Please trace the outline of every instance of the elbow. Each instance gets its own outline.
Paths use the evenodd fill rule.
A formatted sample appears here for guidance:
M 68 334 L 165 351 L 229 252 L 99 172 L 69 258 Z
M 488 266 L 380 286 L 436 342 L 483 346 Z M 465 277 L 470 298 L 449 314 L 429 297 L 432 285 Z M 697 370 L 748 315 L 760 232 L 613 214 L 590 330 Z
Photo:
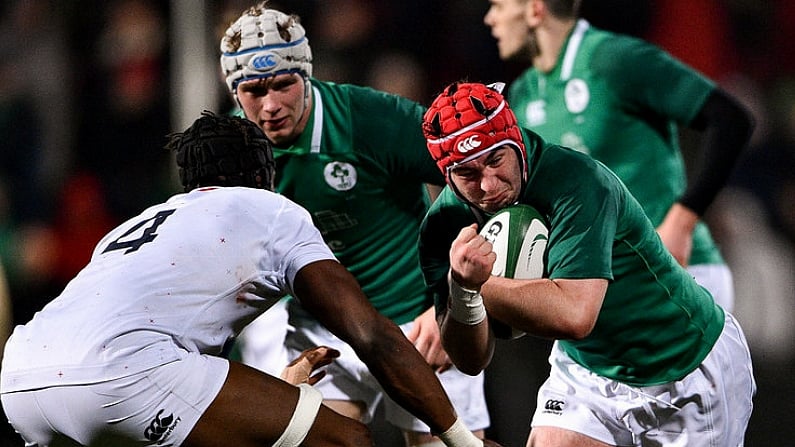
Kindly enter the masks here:
M 453 365 L 461 372 L 467 375 L 472 376 L 476 376 L 484 370 L 487 365 L 486 363 L 475 363 L 470 360 L 462 361 L 458 361 L 451 358 Z
M 447 353 L 452 363 L 458 370 L 467 375 L 475 376 L 481 373 L 488 365 L 490 361 L 490 355 L 474 350 L 463 349 L 459 346 L 451 346 L 443 341 L 443 347 Z
M 755 116 L 751 109 L 733 96 L 718 88 L 709 99 L 705 107 L 709 110 L 709 114 L 713 116 L 713 121 L 720 121 L 724 123 L 722 127 L 728 132 L 734 132 L 731 136 L 731 140 L 746 143 L 750 140 L 757 125 Z
M 596 324 L 596 318 L 590 315 L 582 315 L 582 316 L 568 320 L 566 324 L 561 327 L 562 338 L 570 340 L 583 340 L 591 334 Z
M 577 328 L 567 332 L 566 339 L 571 340 L 577 341 L 585 339 L 591 332 L 591 330 L 583 328 Z

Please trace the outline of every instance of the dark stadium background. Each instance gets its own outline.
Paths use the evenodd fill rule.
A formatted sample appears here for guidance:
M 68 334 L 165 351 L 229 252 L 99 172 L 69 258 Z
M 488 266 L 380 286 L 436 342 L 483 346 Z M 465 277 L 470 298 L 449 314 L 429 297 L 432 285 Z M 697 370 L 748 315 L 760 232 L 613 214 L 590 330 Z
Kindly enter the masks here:
M 24 323 L 84 265 L 95 242 L 112 225 L 177 190 L 168 155 L 159 150 L 168 132 L 186 127 L 204 108 L 224 112 L 235 106 L 225 92 L 217 63 L 220 32 L 250 3 L 241 1 L 163 0 L 3 0 L 0 5 L 0 254 L 10 292 L 13 323 Z M 795 445 L 795 425 L 788 420 L 795 412 L 795 326 L 792 319 L 795 306 L 795 89 L 795 3 L 784 0 L 757 1 L 741 0 L 584 0 L 584 14 L 594 25 L 646 38 L 704 72 L 743 100 L 757 117 L 757 131 L 734 176 L 706 217 L 734 272 L 737 291 L 736 315 L 747 331 L 759 389 L 745 445 Z M 447 83 L 459 79 L 488 82 L 512 80 L 524 67 L 499 61 L 495 43 L 482 19 L 489 3 L 485 0 L 282 0 L 271 4 L 302 16 L 315 57 L 315 76 L 323 79 L 369 85 L 407 95 L 425 104 Z M 528 337 L 501 344 L 486 378 L 493 423 L 488 435 L 507 447 L 524 446 L 536 388 L 544 373 L 533 369 L 532 359 L 543 357 L 547 344 Z M 403 445 L 389 425 L 375 423 L 379 445 Z M 0 446 L 23 445 L 4 423 Z M 685 154 L 692 160 L 695 135 L 684 134 Z

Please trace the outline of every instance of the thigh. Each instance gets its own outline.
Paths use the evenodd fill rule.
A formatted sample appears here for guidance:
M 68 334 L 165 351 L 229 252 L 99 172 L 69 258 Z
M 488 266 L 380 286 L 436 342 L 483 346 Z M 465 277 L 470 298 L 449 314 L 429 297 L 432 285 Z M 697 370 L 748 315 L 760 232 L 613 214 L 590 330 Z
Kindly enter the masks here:
M 222 445 L 233 445 L 237 447 L 272 445 L 284 431 L 291 419 L 298 400 L 299 393 L 298 388 L 253 368 L 232 361 L 227 379 L 217 396 L 196 424 L 184 444 L 185 447 L 206 447 Z M 331 445 L 371 445 L 372 441 L 366 426 L 354 420 L 340 415 L 326 407 L 321 405 L 312 427 L 302 445 L 309 447 Z
M 236 346 L 239 351 L 240 362 L 263 371 L 269 374 L 278 376 L 288 363 L 288 355 L 284 340 L 288 330 L 288 316 L 286 308 L 286 299 L 282 299 L 244 328 L 236 340 Z
M 652 409 L 653 424 L 648 422 L 650 416 L 637 407 L 633 421 L 639 428 L 638 433 L 643 445 L 702 445 L 734 447 L 743 445 L 745 431 L 750 418 L 755 387 L 750 356 L 743 334 L 733 317 L 727 313 L 723 332 L 708 355 L 698 368 L 679 381 L 660 386 L 640 388 L 641 398 L 650 401 L 645 405 Z
M 573 431 L 555 427 L 540 426 L 533 428 L 528 439 L 527 447 L 611 447 L 612 445 L 597 440 L 582 434 Z
M 592 373 L 575 362 L 561 350 L 556 341 L 550 351 L 550 375 L 538 390 L 536 408 L 531 422 L 530 445 L 568 446 L 579 445 L 577 441 L 585 445 L 610 445 L 629 446 L 633 445 L 633 435 L 620 418 L 619 414 L 626 410 L 627 405 L 624 387 L 616 382 Z
M 713 413 L 710 421 L 721 442 L 717 445 L 737 446 L 743 444 L 746 430 L 752 413 L 754 396 L 756 389 L 750 352 L 742 330 L 734 317 L 727 313 L 723 332 L 710 353 L 699 368 L 699 372 L 709 384 L 709 389 L 715 396 Z
M 732 316 L 727 314 L 724 331 L 711 352 L 700 366 L 681 380 L 657 386 L 637 387 L 621 383 L 593 374 L 575 363 L 555 345 L 551 358 L 552 367 L 550 377 L 539 390 L 538 406 L 533 419 L 530 445 L 564 446 L 569 445 L 591 445 L 594 439 L 607 445 L 629 446 L 654 445 L 696 445 L 735 446 L 742 445 L 744 432 L 751 414 L 751 399 L 755 390 L 748 350 L 741 332 Z M 578 436 L 574 433 L 587 436 L 591 440 L 571 441 Z
M 66 404 L 62 398 L 67 397 L 60 393 L 52 393 L 50 389 L 27 391 L 4 394 L 0 396 L 9 423 L 24 441 L 26 446 L 38 446 L 77 447 L 82 445 L 68 436 L 55 430 L 44 413 L 49 408 L 55 409 L 58 413 L 65 414 L 71 410 L 63 407 L 57 408 L 61 404 Z M 72 417 L 80 418 L 79 412 Z

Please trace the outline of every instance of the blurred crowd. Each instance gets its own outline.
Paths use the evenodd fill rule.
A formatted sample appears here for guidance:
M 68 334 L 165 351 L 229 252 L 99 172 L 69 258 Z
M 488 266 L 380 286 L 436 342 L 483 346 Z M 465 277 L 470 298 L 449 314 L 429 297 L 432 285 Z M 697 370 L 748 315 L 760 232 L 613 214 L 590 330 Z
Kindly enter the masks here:
M 170 155 L 162 147 L 173 128 L 170 78 L 172 5 L 166 0 L 5 0 L 0 3 L 0 297 L 0 340 L 57 294 L 86 263 L 96 242 L 108 229 L 177 191 Z M 584 0 L 584 14 L 594 25 L 651 40 L 720 83 L 753 110 L 757 123 L 755 134 L 732 178 L 706 216 L 736 277 L 736 315 L 747 331 L 760 390 L 748 435 L 748 446 L 780 438 L 792 425 L 775 423 L 794 411 L 791 399 L 795 381 L 788 372 L 795 364 L 795 60 L 791 55 L 795 38 L 795 3 L 784 0 L 657 0 Z M 482 20 L 489 3 L 485 0 L 284 0 L 271 3 L 285 11 L 299 14 L 310 38 L 315 59 L 313 76 L 326 80 L 357 83 L 404 95 L 425 104 L 446 84 L 457 79 L 510 82 L 524 67 L 501 63 L 494 42 Z M 223 28 L 252 2 L 236 0 L 203 3 L 208 22 Z M 224 113 L 236 105 L 223 94 L 215 110 Z M 204 33 L 211 48 L 217 48 L 218 29 L 209 29 Z M 216 65 L 196 69 L 219 70 Z M 523 424 L 531 415 L 520 415 Z

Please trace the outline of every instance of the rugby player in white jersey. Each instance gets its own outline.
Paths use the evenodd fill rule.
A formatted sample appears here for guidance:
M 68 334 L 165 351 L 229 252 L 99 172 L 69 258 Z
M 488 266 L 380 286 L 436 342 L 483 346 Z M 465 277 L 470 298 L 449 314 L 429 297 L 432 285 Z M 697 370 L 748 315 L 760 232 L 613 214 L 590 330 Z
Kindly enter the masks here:
M 224 348 L 246 325 L 288 293 L 298 299 L 323 324 L 351 346 L 374 373 L 390 396 L 426 423 L 449 446 L 483 446 L 459 419 L 433 371 L 396 325 L 376 312 L 351 274 L 334 258 L 304 208 L 273 192 L 274 165 L 271 144 L 256 125 L 244 119 L 206 113 L 183 132 L 172 135 L 166 147 L 174 151 L 185 192 L 153 206 L 111 231 L 97 244 L 89 264 L 66 286 L 65 290 L 24 325 L 16 327 L 6 346 L 0 377 L 0 396 L 7 418 L 29 446 L 89 445 L 94 446 L 282 446 L 373 445 L 369 431 L 361 422 L 341 416 L 321 404 L 321 395 L 307 382 L 294 385 L 223 357 Z

